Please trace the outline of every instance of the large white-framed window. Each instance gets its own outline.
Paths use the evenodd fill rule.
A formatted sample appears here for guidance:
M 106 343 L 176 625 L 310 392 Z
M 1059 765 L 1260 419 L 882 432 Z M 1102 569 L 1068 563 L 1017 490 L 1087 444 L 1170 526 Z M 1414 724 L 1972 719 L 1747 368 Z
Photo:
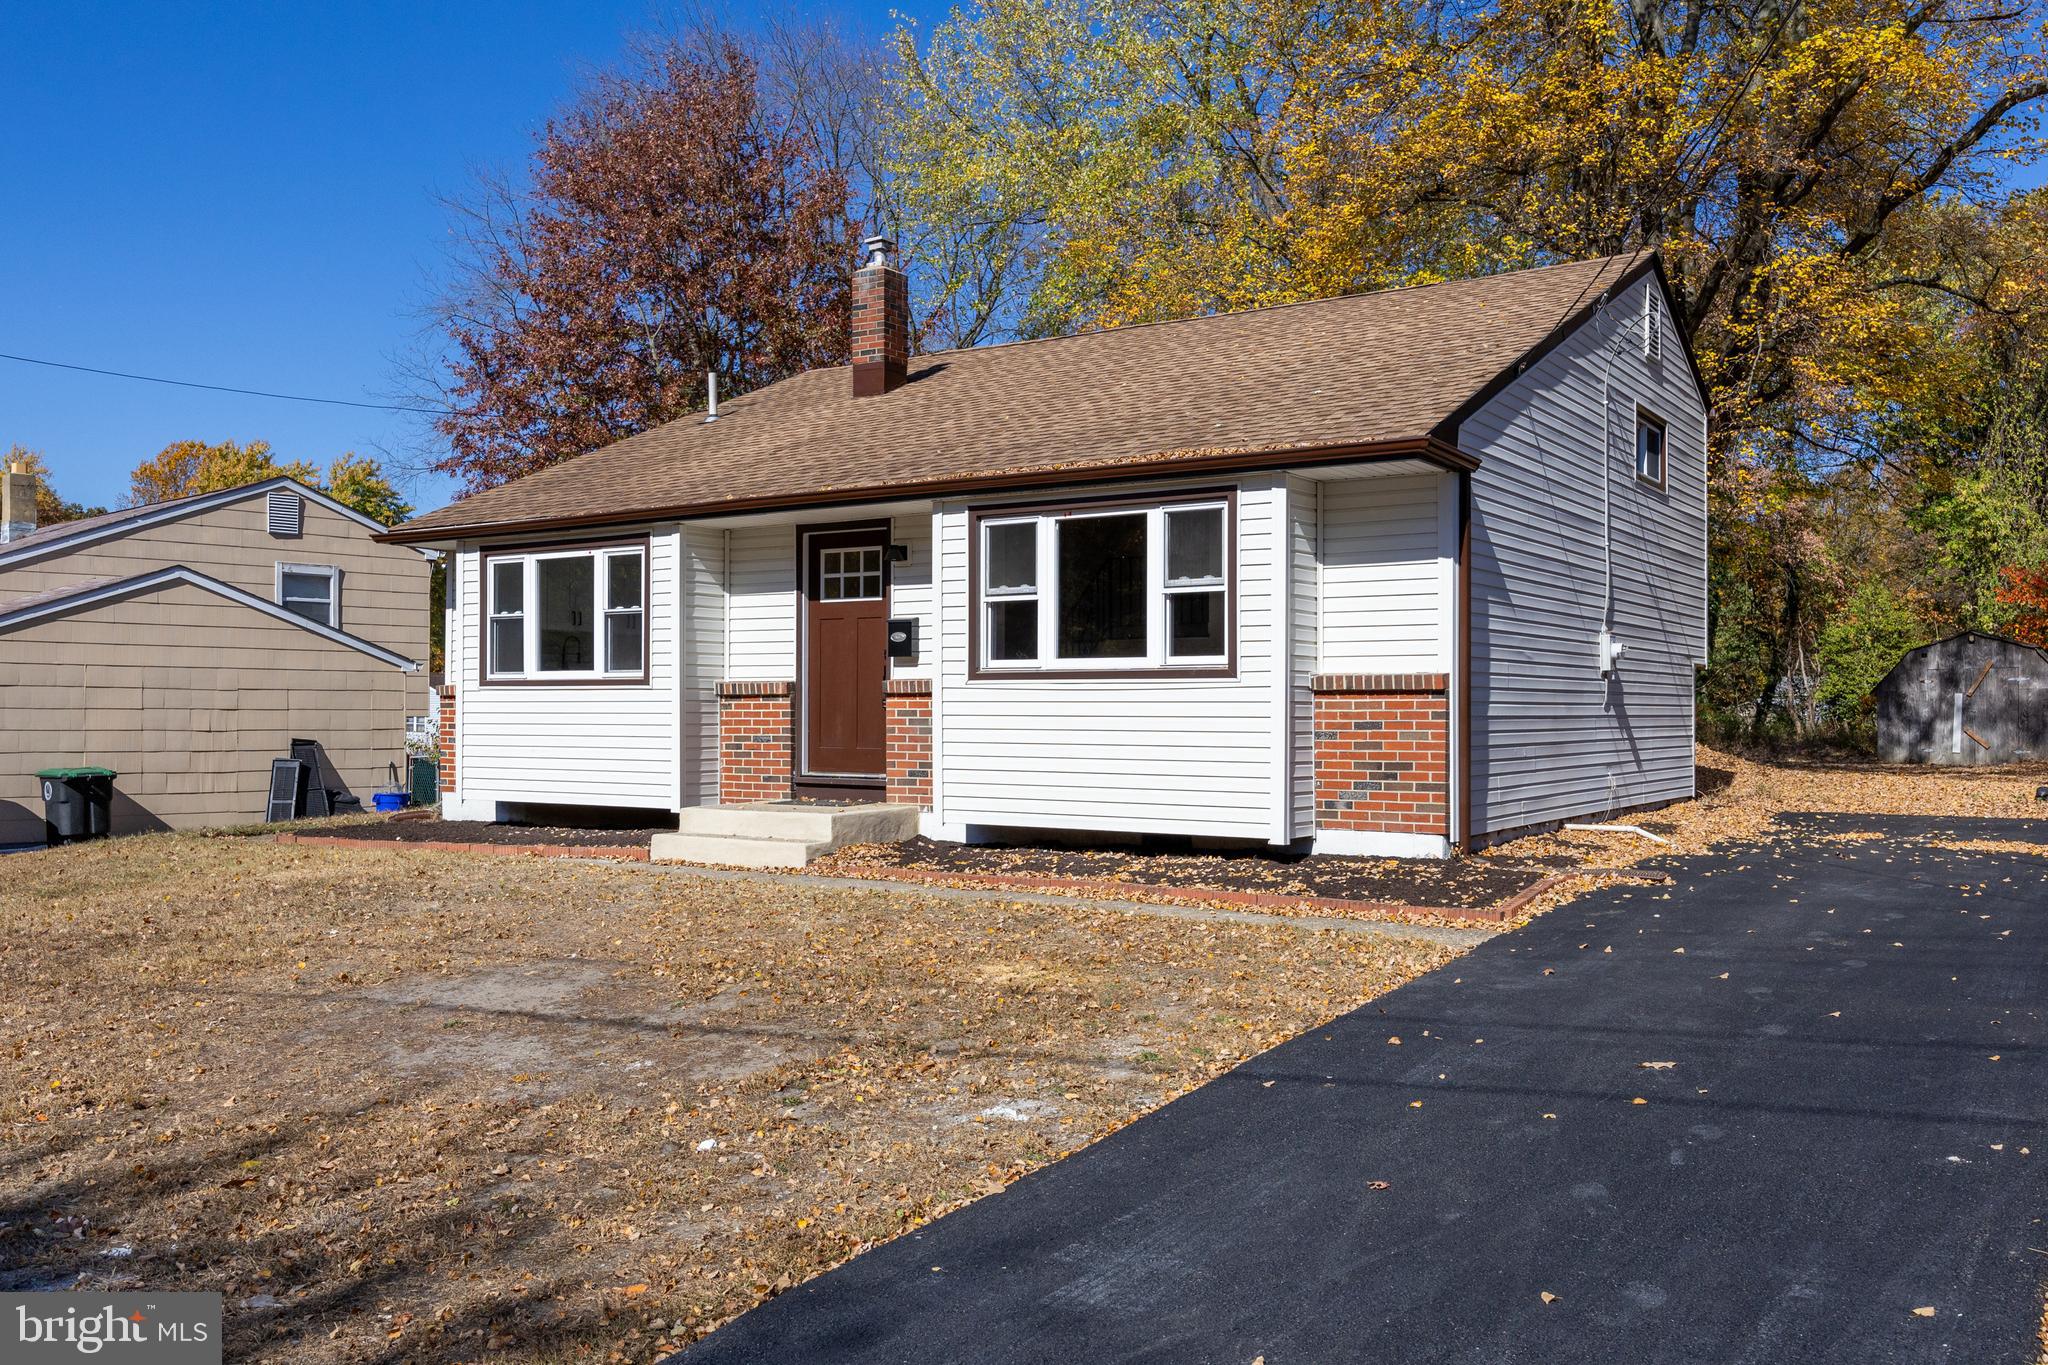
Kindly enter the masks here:
M 332 628 L 340 627 L 341 570 L 336 566 L 277 563 L 275 580 L 275 600 L 288 611 L 312 622 Z
M 635 683 L 647 678 L 647 613 L 648 545 L 638 543 L 486 552 L 482 561 L 483 598 L 482 661 L 485 682 L 562 683 L 588 682 Z
M 1234 668 L 1234 493 L 1227 491 L 1027 507 L 980 509 L 969 514 L 974 557 L 975 676 L 1018 674 L 1098 676 L 1131 672 L 1219 676 Z

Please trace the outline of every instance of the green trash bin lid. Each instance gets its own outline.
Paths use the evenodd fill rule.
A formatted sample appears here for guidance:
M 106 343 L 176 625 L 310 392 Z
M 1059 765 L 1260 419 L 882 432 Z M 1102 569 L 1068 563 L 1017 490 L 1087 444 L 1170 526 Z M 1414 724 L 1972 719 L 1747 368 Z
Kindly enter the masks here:
M 114 778 L 119 774 L 106 767 L 76 767 L 52 768 L 37 771 L 37 778 L 63 780 L 75 778 L 98 777 Z

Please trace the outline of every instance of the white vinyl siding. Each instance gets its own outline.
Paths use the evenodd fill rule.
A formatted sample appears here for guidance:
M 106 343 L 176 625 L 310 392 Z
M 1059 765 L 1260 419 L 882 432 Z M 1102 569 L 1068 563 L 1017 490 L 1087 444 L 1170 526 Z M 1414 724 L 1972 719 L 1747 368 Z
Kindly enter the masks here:
M 1220 679 L 1048 677 L 968 680 L 968 503 L 946 503 L 938 513 L 942 631 L 939 657 L 941 702 L 936 734 L 939 816 L 947 828 L 970 825 L 1140 833 L 1163 832 L 1271 840 L 1287 822 L 1286 745 L 1276 743 L 1276 707 L 1290 661 L 1276 637 L 1288 588 L 1286 479 L 1271 476 L 1241 483 L 1238 504 L 1238 676 Z
M 914 660 L 890 660 L 890 676 L 898 678 L 932 678 L 936 653 L 936 629 L 932 526 L 934 520 L 927 511 L 913 514 L 899 514 L 893 518 L 892 541 L 908 548 L 908 559 L 891 565 L 891 617 L 910 617 L 918 622 L 918 657 Z
M 1458 445 L 1482 462 L 1473 479 L 1473 677 L 1472 830 L 1483 834 L 1686 797 L 1693 792 L 1694 663 L 1703 656 L 1705 623 L 1705 414 L 1666 309 L 1660 311 L 1662 361 L 1647 361 L 1639 333 L 1647 279 L 1553 349 L 1461 426 Z M 1608 488 L 1611 497 L 1616 636 L 1627 648 L 1613 684 L 1600 676 L 1596 649 L 1603 608 L 1602 419 Z M 1639 406 L 1667 423 L 1667 483 L 1659 489 L 1635 479 L 1634 418 Z
M 1322 552 L 1323 609 L 1319 671 L 1330 673 L 1408 673 L 1448 671 L 1455 625 L 1452 598 L 1446 591 L 1441 556 L 1456 549 L 1443 543 L 1445 487 L 1455 490 L 1455 476 L 1438 472 L 1408 475 L 1330 480 L 1322 485 Z
M 795 681 L 798 602 L 796 572 L 796 528 L 791 522 L 739 527 L 727 532 L 728 636 L 727 645 L 729 666 L 724 678 L 736 681 Z
M 456 558 L 463 644 L 450 650 L 450 667 L 459 667 L 461 709 L 457 725 L 457 791 L 466 808 L 473 803 L 531 803 L 671 809 L 675 799 L 680 742 L 678 568 L 681 536 L 673 526 L 655 529 L 650 538 L 648 613 L 649 678 L 645 684 L 481 684 L 474 636 L 482 601 L 478 547 L 465 545 Z
M 728 532 L 686 524 L 683 533 L 683 642 L 680 733 L 682 762 L 677 802 L 680 807 L 716 803 L 719 791 L 719 724 L 717 684 L 725 676 L 728 597 L 725 587 Z
M 1289 687 L 1289 720 L 1291 743 L 1289 782 L 1291 797 L 1289 834 L 1302 838 L 1314 830 L 1314 696 L 1311 684 L 1316 671 L 1323 604 L 1320 597 L 1320 567 L 1317 556 L 1324 486 L 1294 475 L 1287 484 L 1291 544 L 1292 638 Z

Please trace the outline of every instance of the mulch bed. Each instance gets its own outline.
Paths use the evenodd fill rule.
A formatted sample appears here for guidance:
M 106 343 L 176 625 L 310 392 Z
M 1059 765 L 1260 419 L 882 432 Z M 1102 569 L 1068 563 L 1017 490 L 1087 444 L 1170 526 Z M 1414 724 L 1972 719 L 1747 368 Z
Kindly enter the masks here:
M 1504 919 L 1552 879 L 1551 870 L 1475 859 L 1418 860 L 1233 852 L 1178 853 L 1137 850 L 953 845 L 920 837 L 895 845 L 867 845 L 841 850 L 805 869 L 815 873 L 1028 888 L 1191 893 L 1206 901 L 1239 905 L 1391 912 L 1408 911 L 1454 919 Z
M 567 857 L 591 857 L 646 861 L 654 829 L 597 829 L 504 824 L 402 816 L 374 823 L 352 824 L 328 830 L 287 831 L 276 835 L 278 842 L 321 845 L 388 844 L 461 851 Z

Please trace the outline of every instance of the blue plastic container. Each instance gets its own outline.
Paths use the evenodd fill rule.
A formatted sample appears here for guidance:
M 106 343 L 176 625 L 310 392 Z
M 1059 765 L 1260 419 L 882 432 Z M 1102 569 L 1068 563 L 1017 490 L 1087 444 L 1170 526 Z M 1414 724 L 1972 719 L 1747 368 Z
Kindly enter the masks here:
M 373 795 L 374 810 L 381 813 L 391 813 L 403 809 L 408 803 L 406 795 L 399 792 L 378 792 Z

